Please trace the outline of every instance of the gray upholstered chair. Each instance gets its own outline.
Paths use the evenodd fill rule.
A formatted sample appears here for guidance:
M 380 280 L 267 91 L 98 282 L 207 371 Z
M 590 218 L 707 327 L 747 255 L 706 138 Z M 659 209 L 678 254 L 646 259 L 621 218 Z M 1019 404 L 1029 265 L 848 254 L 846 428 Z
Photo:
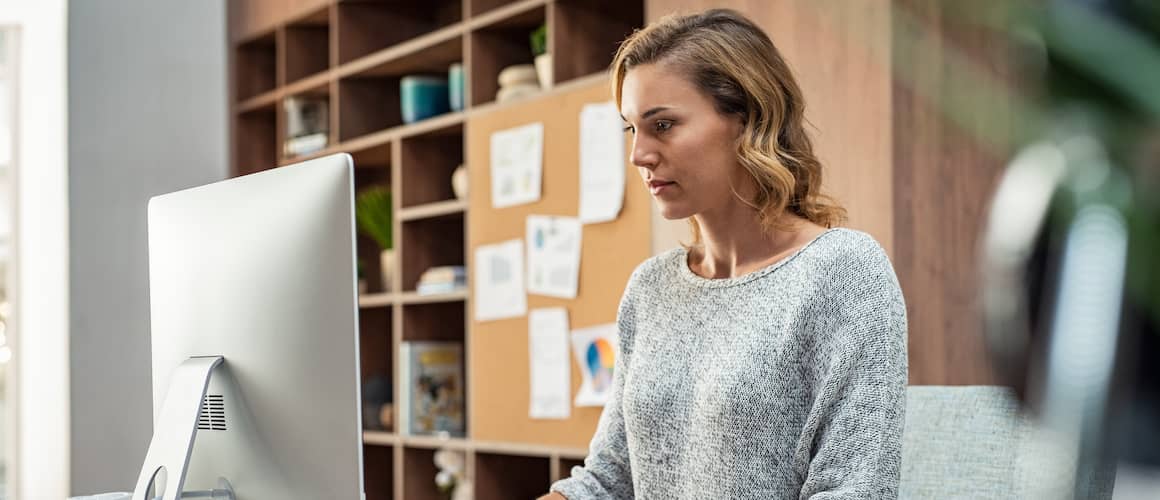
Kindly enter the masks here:
M 1020 413 L 1013 392 L 1009 388 L 989 386 L 912 386 L 908 388 L 905 428 L 903 438 L 901 481 L 899 495 L 900 499 L 989 499 L 1065 498 L 1072 485 L 1066 478 L 1074 465 L 1074 454 L 1068 458 L 1068 453 Z M 1114 472 L 1095 474 L 1099 479 L 1083 498 L 1111 499 Z

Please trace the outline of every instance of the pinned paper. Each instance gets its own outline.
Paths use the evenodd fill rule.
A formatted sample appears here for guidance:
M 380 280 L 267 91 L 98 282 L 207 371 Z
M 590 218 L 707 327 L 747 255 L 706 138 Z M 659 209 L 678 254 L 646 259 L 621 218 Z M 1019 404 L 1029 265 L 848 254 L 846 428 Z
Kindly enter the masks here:
M 575 406 L 602 406 L 607 403 L 612 389 L 616 361 L 618 354 L 618 336 L 615 323 L 573 330 L 571 340 L 574 354 L 582 375 L 582 382 L 580 390 L 575 399 Z
M 622 208 L 625 190 L 625 141 L 621 118 L 614 102 L 585 105 L 580 114 L 580 196 L 579 219 L 585 224 L 611 221 L 617 218 Z
M 492 189 L 492 203 L 494 208 L 501 208 L 538 201 L 541 197 L 541 186 L 543 162 L 543 123 L 535 123 L 493 133 L 490 139 L 490 165 Z
M 475 317 L 477 321 L 486 321 L 526 315 L 527 308 L 524 279 L 524 247 L 522 239 L 516 239 L 501 243 L 476 247 L 475 255 L 475 268 L 474 291 Z
M 529 317 L 530 391 L 531 391 L 529 414 L 530 418 L 543 418 L 564 419 L 570 416 L 571 371 L 568 340 L 569 328 L 567 311 L 563 308 L 545 308 L 530 310 Z
M 577 218 L 569 217 L 533 216 L 527 218 L 526 233 L 528 264 L 528 293 L 561 298 L 576 298 L 578 288 L 582 226 Z

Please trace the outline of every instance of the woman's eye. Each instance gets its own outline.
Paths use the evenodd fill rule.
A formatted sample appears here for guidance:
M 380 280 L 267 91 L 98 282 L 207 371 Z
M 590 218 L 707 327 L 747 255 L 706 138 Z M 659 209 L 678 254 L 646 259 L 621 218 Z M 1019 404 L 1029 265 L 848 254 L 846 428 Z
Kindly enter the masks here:
M 623 128 L 624 132 L 630 132 L 634 134 L 635 134 L 635 129 L 633 126 L 629 125 Z
M 660 120 L 655 123 L 655 128 L 657 132 L 663 132 L 671 129 L 672 123 L 671 121 L 664 120 Z

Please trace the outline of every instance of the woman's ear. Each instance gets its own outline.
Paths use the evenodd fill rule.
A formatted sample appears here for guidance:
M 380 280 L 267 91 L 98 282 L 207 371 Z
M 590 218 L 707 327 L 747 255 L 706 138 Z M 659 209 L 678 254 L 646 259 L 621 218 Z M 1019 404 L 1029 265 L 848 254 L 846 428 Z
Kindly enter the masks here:
M 734 132 L 734 136 L 736 140 L 740 141 L 744 139 L 744 134 L 746 130 L 747 122 L 747 117 L 743 115 L 738 114 L 736 120 L 734 120 L 734 124 L 735 128 Z

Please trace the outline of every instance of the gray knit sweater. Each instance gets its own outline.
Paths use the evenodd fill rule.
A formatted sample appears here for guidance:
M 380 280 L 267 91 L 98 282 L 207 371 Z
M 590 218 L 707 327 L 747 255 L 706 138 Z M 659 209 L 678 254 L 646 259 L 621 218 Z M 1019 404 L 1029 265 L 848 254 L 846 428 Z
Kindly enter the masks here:
M 614 498 L 673 499 L 876 499 L 897 497 L 907 375 L 906 312 L 899 284 L 885 252 L 867 233 L 836 227 L 827 231 L 789 257 L 750 274 L 730 279 L 704 279 L 687 268 L 687 252 L 679 247 L 641 263 L 628 282 L 618 313 L 620 352 L 614 371 L 614 388 L 602 414 L 586 460 L 550 488 L 573 500 Z

